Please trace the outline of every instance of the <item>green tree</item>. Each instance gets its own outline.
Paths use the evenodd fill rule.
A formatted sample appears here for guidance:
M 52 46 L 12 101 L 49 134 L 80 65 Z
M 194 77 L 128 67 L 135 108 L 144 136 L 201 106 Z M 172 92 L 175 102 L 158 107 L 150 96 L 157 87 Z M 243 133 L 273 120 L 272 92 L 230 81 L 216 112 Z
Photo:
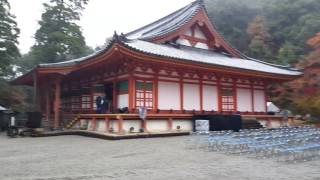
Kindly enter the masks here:
M 279 64 L 290 65 L 297 63 L 299 59 L 299 54 L 298 56 L 297 52 L 299 48 L 295 46 L 288 42 L 287 42 L 279 49 L 277 57 L 278 61 Z
M 320 16 L 319 14 L 320 4 L 318 0 L 284 0 L 278 1 L 274 0 L 274 2 L 265 4 L 265 15 L 268 19 L 270 30 L 270 34 L 272 35 L 275 48 L 279 50 L 278 58 L 284 58 L 283 54 L 288 53 L 284 51 L 291 51 L 287 61 L 290 63 L 294 63 L 304 58 L 311 50 L 305 46 L 305 42 L 320 30 Z M 297 59 L 292 60 L 292 53 Z
M 215 25 L 218 30 L 224 37 L 227 41 L 241 51 L 246 52 L 248 48 L 248 38 L 246 33 L 246 29 L 249 23 L 257 16 L 260 11 L 260 0 L 253 1 L 251 0 L 223 0 L 225 1 L 217 0 L 206 0 L 205 2 L 207 11 L 209 16 L 211 20 Z
M 81 57 L 86 55 L 91 52 L 87 46 L 86 47 L 85 39 L 82 34 L 81 28 L 75 23 L 80 20 L 81 12 L 84 8 L 88 1 L 89 0 L 50 0 L 50 3 L 44 3 L 45 11 L 42 15 L 41 21 L 39 21 L 40 27 L 37 31 L 35 35 L 36 42 L 34 46 L 33 46 L 29 55 L 30 56 L 34 57 L 35 62 L 31 64 L 46 63 L 53 63 L 76 58 Z
M 14 15 L 10 13 L 10 5 L 8 1 L 6 0 L 0 0 L 0 78 L 7 77 L 12 74 L 12 68 L 11 64 L 14 60 L 20 56 L 19 50 L 17 46 L 18 45 L 18 41 L 17 39 L 19 35 L 20 31 L 15 20 L 15 16 Z
M 272 58 L 271 43 L 272 45 L 271 37 L 265 24 L 266 24 L 265 20 L 262 16 L 257 16 L 249 25 L 247 29 L 247 33 L 250 40 L 248 52 L 248 55 L 255 58 L 269 61 L 270 62 Z

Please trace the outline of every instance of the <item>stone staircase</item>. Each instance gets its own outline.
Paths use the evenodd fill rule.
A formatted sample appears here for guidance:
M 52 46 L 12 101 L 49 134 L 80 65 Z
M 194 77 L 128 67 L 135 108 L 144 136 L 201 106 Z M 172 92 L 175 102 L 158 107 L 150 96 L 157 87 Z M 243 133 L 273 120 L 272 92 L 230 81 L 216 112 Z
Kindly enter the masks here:
M 81 120 L 80 119 L 80 115 L 78 115 L 73 118 L 75 119 L 73 119 L 67 123 L 68 124 L 64 127 L 67 129 L 71 129 L 73 126 L 73 125 L 77 123 L 77 121 Z

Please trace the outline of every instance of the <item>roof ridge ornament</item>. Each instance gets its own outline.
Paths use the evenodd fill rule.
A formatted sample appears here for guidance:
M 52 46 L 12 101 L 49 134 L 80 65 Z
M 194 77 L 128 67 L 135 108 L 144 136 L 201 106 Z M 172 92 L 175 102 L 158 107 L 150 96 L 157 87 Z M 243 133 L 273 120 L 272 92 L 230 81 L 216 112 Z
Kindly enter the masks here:
M 117 33 L 115 29 L 113 36 L 113 39 L 117 41 L 119 38 L 118 34 Z
M 119 36 L 115 30 L 114 32 L 113 39 L 117 42 L 122 42 L 120 41 L 125 42 L 129 42 L 129 40 L 124 33 L 120 33 L 120 34 Z
M 204 0 L 197 0 L 193 3 L 198 3 L 199 5 L 204 6 Z

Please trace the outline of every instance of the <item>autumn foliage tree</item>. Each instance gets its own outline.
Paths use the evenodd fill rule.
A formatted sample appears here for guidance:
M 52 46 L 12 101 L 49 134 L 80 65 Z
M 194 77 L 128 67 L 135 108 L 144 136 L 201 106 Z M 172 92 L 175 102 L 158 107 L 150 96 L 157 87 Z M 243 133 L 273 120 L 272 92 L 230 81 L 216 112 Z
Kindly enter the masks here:
M 268 31 L 268 29 L 266 25 L 266 19 L 261 16 L 257 16 L 249 25 L 247 29 L 247 33 L 250 40 L 249 46 L 248 55 L 254 58 L 271 61 L 272 57 L 271 42 L 271 36 Z
M 304 75 L 296 80 L 284 84 L 273 89 L 272 94 L 273 100 L 282 106 L 287 107 L 294 110 L 299 113 L 304 114 L 310 114 L 316 117 L 320 118 L 320 68 L 320 33 L 319 33 L 307 41 L 307 43 L 310 47 L 314 49 L 304 60 L 297 64 L 297 68 L 303 69 Z
M 299 80 L 303 82 L 302 84 L 301 82 L 300 91 L 304 94 L 300 94 L 300 98 L 295 99 L 295 103 L 297 107 L 298 111 L 311 114 L 319 118 L 320 118 L 320 33 L 317 34 L 317 35 L 312 38 L 308 40 L 307 44 L 314 49 L 307 58 L 306 61 L 301 62 L 299 65 L 304 68 L 305 68 L 304 72 L 305 72 L 304 76 Z

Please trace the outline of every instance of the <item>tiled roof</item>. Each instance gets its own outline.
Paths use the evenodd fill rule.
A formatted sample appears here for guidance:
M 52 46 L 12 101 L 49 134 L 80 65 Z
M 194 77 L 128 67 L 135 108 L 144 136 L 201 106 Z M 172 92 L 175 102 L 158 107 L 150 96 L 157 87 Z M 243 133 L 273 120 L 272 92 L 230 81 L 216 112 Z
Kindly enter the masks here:
M 251 60 L 234 58 L 228 56 L 217 52 L 196 48 L 179 45 L 180 46 L 174 46 L 170 44 L 160 44 L 152 43 L 147 41 L 139 40 L 130 40 L 122 38 L 117 38 L 110 41 L 103 50 L 96 52 L 96 53 L 86 57 L 68 61 L 58 63 L 46 64 L 41 64 L 40 67 L 59 67 L 70 66 L 82 63 L 108 50 L 114 43 L 118 43 L 132 50 L 143 53 L 160 57 L 165 57 L 177 60 L 186 61 L 205 64 L 231 68 L 242 69 L 250 71 L 254 71 L 284 75 L 293 75 L 291 76 L 301 75 L 300 71 L 283 66 L 276 65 L 252 59 Z
M 157 44 L 145 41 L 139 40 L 131 40 L 124 43 L 126 46 L 134 50 L 149 54 L 158 56 L 171 58 L 179 60 L 189 61 L 198 63 L 202 63 L 210 65 L 215 65 L 221 67 L 225 67 L 255 71 L 263 72 L 267 73 L 287 75 L 301 75 L 301 72 L 294 69 L 291 69 L 287 67 L 271 64 L 256 60 L 252 60 L 233 58 L 223 54 L 217 52 L 185 46 L 177 46 Z
M 155 22 L 127 34 L 119 36 L 116 33 L 113 38 L 110 38 L 103 49 L 88 56 L 81 58 L 58 63 L 44 64 L 40 64 L 39 67 L 60 67 L 71 66 L 88 61 L 97 56 L 109 50 L 114 43 L 118 43 L 132 50 L 156 56 L 166 57 L 183 61 L 189 61 L 198 63 L 202 63 L 215 66 L 224 67 L 269 73 L 292 76 L 301 75 L 301 72 L 291 68 L 283 66 L 272 64 L 246 57 L 243 59 L 233 58 L 228 56 L 211 50 L 207 50 L 190 47 L 181 46 L 166 44 L 158 44 L 150 42 L 150 39 L 161 36 L 174 31 L 178 29 L 184 25 L 195 16 L 200 9 L 205 7 L 202 0 L 198 0 Z
M 136 30 L 126 34 L 127 39 L 133 39 L 148 40 L 165 35 L 178 29 L 190 21 L 198 12 L 202 7 L 204 7 L 203 1 L 199 0 L 198 0 L 174 12 L 169 15 L 154 22 L 150 24 L 140 28 Z

